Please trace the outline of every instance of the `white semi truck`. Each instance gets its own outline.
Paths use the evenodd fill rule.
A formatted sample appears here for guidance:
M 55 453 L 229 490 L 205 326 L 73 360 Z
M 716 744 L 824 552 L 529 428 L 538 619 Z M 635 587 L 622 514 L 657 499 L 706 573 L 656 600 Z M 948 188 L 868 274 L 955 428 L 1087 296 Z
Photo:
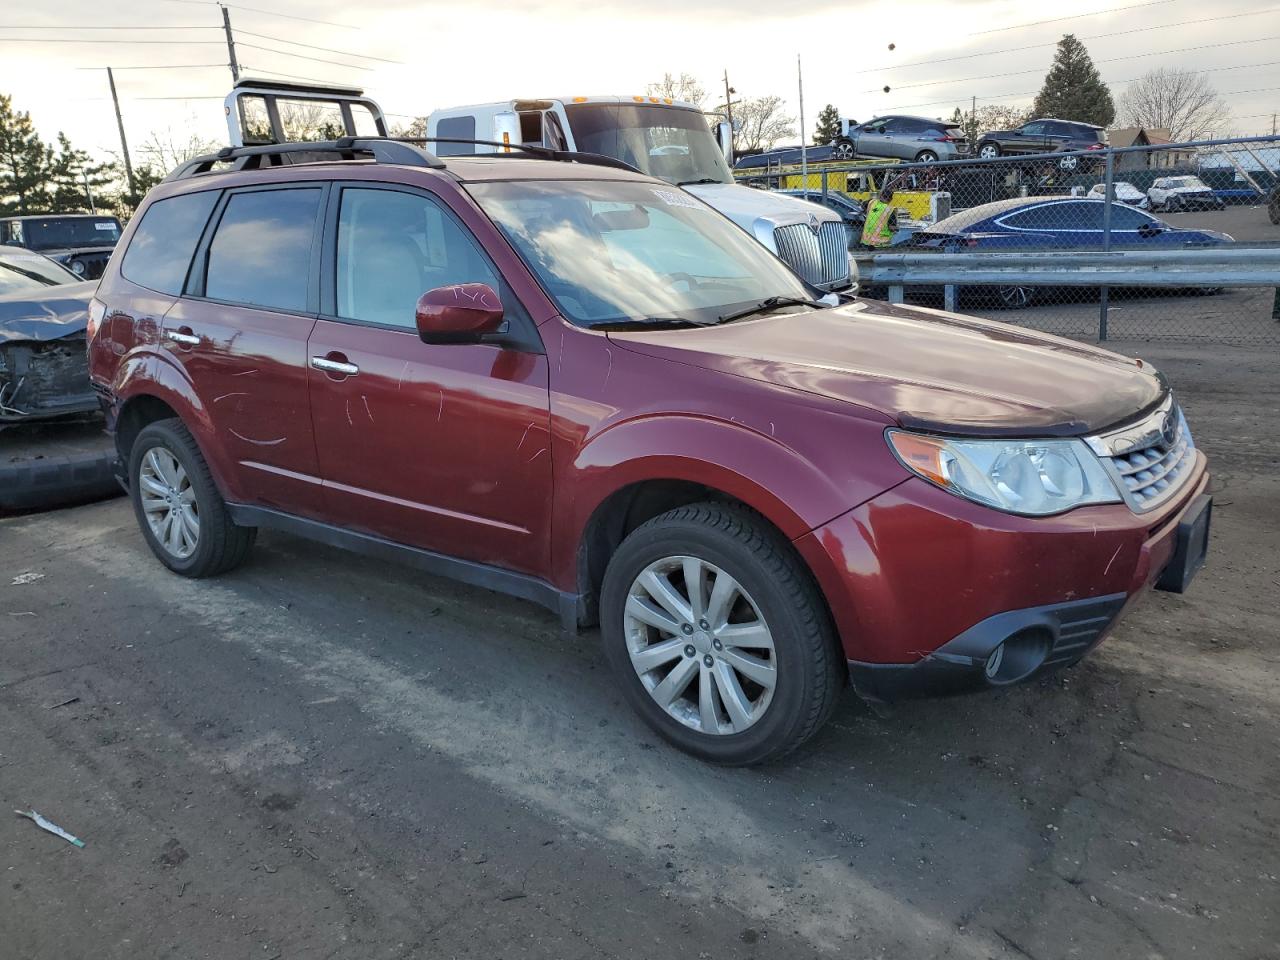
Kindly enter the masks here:
M 846 226 L 837 214 L 817 204 L 736 184 L 726 160 L 730 147 L 728 122 L 711 123 L 697 105 L 659 97 L 576 96 L 571 97 L 504 101 L 436 110 L 428 118 L 427 138 L 436 138 L 429 148 L 439 156 L 494 152 L 494 147 L 455 141 L 485 141 L 542 146 L 558 150 L 599 154 L 622 160 L 636 169 L 684 188 L 738 224 L 815 286 L 830 291 L 849 289 L 852 283 Z

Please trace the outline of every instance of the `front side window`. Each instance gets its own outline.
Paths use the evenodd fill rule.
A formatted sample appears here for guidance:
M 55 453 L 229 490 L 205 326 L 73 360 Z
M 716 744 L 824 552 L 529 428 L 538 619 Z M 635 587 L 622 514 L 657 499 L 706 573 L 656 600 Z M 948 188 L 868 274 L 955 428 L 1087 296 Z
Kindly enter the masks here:
M 127 279 L 151 290 L 176 296 L 182 292 L 192 257 L 218 196 L 217 191 L 204 191 L 158 200 L 147 207 L 133 235 L 121 264 L 121 273 Z
M 799 279 L 741 229 L 685 192 L 636 181 L 527 181 L 471 184 L 468 189 L 515 247 L 567 319 L 584 326 L 673 318 L 697 322 L 712 322 L 730 312 L 772 296 L 806 298 L 811 295 Z
M 1045 123 L 1032 123 L 1022 127 L 1021 134 L 1029 136 L 1039 136 L 1045 133 Z
M 1136 230 L 1144 225 L 1150 225 L 1158 223 L 1155 219 L 1132 207 L 1117 203 L 1112 205 L 1111 216 L 1111 228 L 1115 230 Z
M 205 295 L 211 299 L 281 310 L 302 311 L 307 307 L 311 250 L 322 193 L 320 188 L 251 191 L 233 195 L 228 202 L 209 248 Z
M 485 283 L 499 290 L 499 280 L 473 238 L 435 202 L 421 195 L 388 190 L 349 188 L 342 191 L 337 237 L 336 300 L 338 317 L 415 330 L 415 305 L 422 294 L 437 287 L 465 283 Z
M 565 110 L 577 150 L 618 158 L 644 173 L 678 184 L 706 181 L 732 183 L 732 175 L 704 115 L 693 110 L 662 105 L 599 103 L 566 104 Z
M 1001 225 L 1024 230 L 1053 230 L 1076 231 L 1101 229 L 1103 203 L 1094 201 L 1063 202 L 1033 206 L 1000 219 Z

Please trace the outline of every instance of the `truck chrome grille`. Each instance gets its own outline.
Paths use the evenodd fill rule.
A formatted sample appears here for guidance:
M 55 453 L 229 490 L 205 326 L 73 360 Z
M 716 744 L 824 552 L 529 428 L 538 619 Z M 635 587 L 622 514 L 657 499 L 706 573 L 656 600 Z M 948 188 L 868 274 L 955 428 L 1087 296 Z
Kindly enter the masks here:
M 816 233 L 808 224 L 790 224 L 774 229 L 774 239 L 779 256 L 806 281 L 816 286 L 826 288 L 843 285 L 849 278 L 847 231 L 842 221 L 824 221 Z
M 1170 396 L 1153 414 L 1136 424 L 1101 436 L 1088 438 L 1089 444 L 1113 473 L 1128 504 L 1138 513 L 1152 510 L 1173 497 L 1190 477 L 1195 460 L 1195 447 L 1184 417 Z

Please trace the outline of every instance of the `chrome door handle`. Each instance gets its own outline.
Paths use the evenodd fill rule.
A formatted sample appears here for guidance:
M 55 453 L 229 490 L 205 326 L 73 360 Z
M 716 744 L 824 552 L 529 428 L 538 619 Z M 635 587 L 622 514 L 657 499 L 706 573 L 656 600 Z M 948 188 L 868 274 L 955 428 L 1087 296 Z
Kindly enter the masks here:
M 359 367 L 353 363 L 336 361 L 323 357 L 312 357 L 310 361 L 313 368 L 330 373 L 337 373 L 349 376 L 353 376 L 359 373 Z
M 189 346 L 196 346 L 200 344 L 201 340 L 199 336 L 177 332 L 172 330 L 165 331 L 166 338 L 177 343 Z

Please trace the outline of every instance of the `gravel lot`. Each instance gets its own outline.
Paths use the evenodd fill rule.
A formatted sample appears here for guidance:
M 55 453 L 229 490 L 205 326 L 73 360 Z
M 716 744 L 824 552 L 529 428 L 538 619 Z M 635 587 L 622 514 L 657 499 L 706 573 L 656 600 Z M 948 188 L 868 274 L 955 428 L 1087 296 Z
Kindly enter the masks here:
M 0 521 L 0 797 L 8 809 L 33 807 L 87 841 L 79 850 L 11 814 L 0 818 L 0 955 L 9 958 L 707 958 L 1268 958 L 1280 956 L 1280 614 L 1280 432 L 1276 350 L 1128 345 L 1169 373 L 1214 471 L 1217 500 L 1210 561 L 1187 596 L 1151 595 L 1087 663 L 1043 682 L 1001 694 L 913 704 L 880 718 L 847 696 L 833 723 L 806 749 L 778 767 L 722 771 L 685 758 L 653 738 L 615 693 L 593 635 L 569 637 L 535 607 L 276 534 L 264 534 L 249 564 L 221 580 L 192 583 L 166 573 L 148 554 L 125 500 Z

